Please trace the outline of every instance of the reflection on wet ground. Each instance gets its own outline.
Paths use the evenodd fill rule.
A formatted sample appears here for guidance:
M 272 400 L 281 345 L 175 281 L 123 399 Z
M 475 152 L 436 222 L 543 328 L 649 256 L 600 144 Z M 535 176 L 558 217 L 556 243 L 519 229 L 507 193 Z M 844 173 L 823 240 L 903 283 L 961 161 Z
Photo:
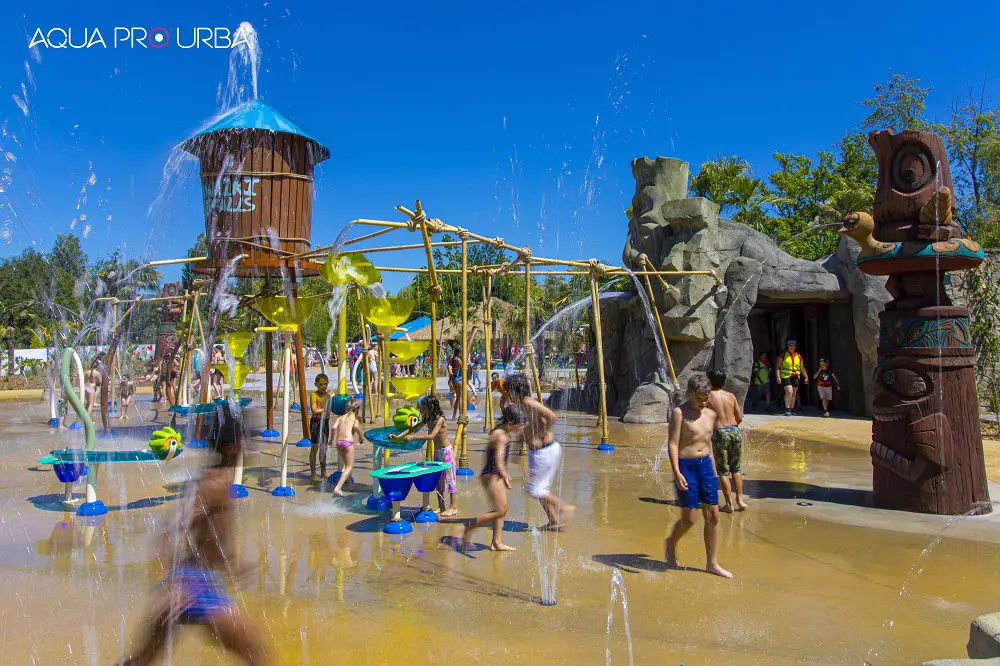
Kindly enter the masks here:
M 519 550 L 501 555 L 487 551 L 489 531 L 479 531 L 477 545 L 462 554 L 455 549 L 462 522 L 451 520 L 419 527 L 402 540 L 381 533 L 382 518 L 359 507 L 369 491 L 370 448 L 362 447 L 356 472 L 357 491 L 342 499 L 306 480 L 308 449 L 290 449 L 296 498 L 273 498 L 268 490 L 276 484 L 278 446 L 261 442 L 248 460 L 246 482 L 252 494 L 240 503 L 240 562 L 256 566 L 244 580 L 237 599 L 275 645 L 279 663 L 479 663 L 495 660 L 543 663 L 602 663 L 608 643 L 614 663 L 628 663 L 628 649 L 619 601 L 610 638 L 607 634 L 611 572 L 621 570 L 628 595 L 630 632 L 636 664 L 778 664 L 833 663 L 913 664 L 932 658 L 963 655 L 970 619 L 995 608 L 1000 594 L 1000 521 L 993 516 L 953 519 L 886 512 L 869 507 L 870 463 L 866 450 L 788 437 L 769 425 L 749 432 L 744 460 L 751 510 L 722 517 L 720 562 L 736 574 L 733 582 L 706 575 L 700 529 L 692 530 L 678 552 L 687 569 L 669 571 L 663 563 L 663 538 L 676 513 L 669 463 L 657 464 L 666 428 L 612 424 L 613 455 L 596 452 L 594 417 L 567 413 L 559 425 L 565 452 L 560 494 L 579 507 L 578 520 L 559 534 L 541 534 L 546 551 L 555 558 L 557 606 L 542 607 L 539 567 L 530 527 L 545 523 L 541 510 L 522 493 L 523 461 L 511 460 L 514 482 L 503 540 Z M 110 510 L 103 522 L 89 526 L 61 506 L 62 484 L 34 460 L 51 450 L 83 439 L 79 432 L 50 433 L 41 404 L 0 405 L 0 581 L 6 597 L 0 621 L 0 663 L 112 663 L 141 626 L 154 583 L 162 576 L 165 558 L 155 551 L 154 536 L 169 525 L 186 483 L 198 470 L 202 453 L 190 449 L 170 464 L 104 465 L 97 487 Z M 230 663 L 194 629 L 181 637 L 171 657 L 175 664 Z M 462 516 L 472 516 L 486 506 L 476 479 L 460 483 Z M 474 422 L 470 458 L 479 467 L 485 436 Z M 124 437 L 98 441 L 102 448 L 139 448 L 144 441 Z

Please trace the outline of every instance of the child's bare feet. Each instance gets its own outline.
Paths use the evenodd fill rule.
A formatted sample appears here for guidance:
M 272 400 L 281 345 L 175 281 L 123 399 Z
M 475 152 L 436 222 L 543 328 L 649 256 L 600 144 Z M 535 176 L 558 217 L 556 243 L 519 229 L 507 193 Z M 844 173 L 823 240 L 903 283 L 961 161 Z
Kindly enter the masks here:
M 738 499 L 738 510 L 741 511 L 748 509 L 749 507 L 745 500 L 740 499 L 739 501 Z
M 504 544 L 500 543 L 492 543 L 490 547 L 490 551 L 505 551 L 503 552 L 511 551 L 515 551 L 516 548 L 508 546 Z
M 711 563 L 706 566 L 706 572 L 712 574 L 728 579 L 732 579 L 734 575 L 717 564 Z
M 320 482 L 323 479 L 314 472 L 312 472 L 310 476 L 310 481 L 314 483 Z
M 462 537 L 460 539 L 458 548 L 461 552 L 465 552 L 468 547 L 468 540 L 471 534 L 472 530 L 472 522 L 467 522 L 464 528 Z
M 457 508 L 452 508 L 445 511 L 441 512 L 440 513 L 441 516 L 448 517 L 456 515 L 460 512 Z
M 680 564 L 676 556 L 675 545 L 669 537 L 665 539 L 665 560 L 668 567 L 675 568 L 680 568 Z
M 728 504 L 725 505 L 719 508 L 720 513 L 733 513 L 734 509 L 732 505 Z

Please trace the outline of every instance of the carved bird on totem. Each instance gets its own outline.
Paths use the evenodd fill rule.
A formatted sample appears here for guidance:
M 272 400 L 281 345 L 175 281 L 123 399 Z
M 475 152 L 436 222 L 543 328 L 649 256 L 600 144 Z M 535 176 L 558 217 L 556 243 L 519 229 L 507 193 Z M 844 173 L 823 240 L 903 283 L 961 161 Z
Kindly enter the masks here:
M 894 251 L 898 248 L 898 243 L 882 243 L 874 239 L 874 221 L 871 215 L 865 212 L 855 212 L 846 216 L 842 222 L 842 226 L 838 233 L 851 236 L 858 242 L 861 248 L 860 258 L 867 258 L 882 255 Z

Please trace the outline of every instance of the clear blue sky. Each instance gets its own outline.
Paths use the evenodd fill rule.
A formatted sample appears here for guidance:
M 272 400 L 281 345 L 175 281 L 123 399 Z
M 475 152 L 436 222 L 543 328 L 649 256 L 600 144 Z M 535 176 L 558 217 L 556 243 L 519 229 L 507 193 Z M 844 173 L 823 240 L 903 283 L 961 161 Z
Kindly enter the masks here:
M 909 16 L 897 14 L 898 2 L 655 2 L 626 5 L 609 2 L 335 2 L 178 0 L 168 3 L 54 3 L 7 0 L 0 12 L 0 118 L 8 133 L 0 138 L 0 167 L 11 171 L 0 200 L 0 225 L 9 220 L 7 238 L 0 238 L 0 257 L 34 245 L 46 251 L 56 234 L 91 226 L 83 246 L 92 256 L 120 246 L 127 256 L 169 258 L 183 255 L 204 225 L 197 178 L 182 180 L 151 217 L 147 212 L 159 191 L 169 149 L 219 110 L 217 92 L 227 77 L 229 50 L 110 48 L 115 26 L 163 27 L 189 41 L 192 27 L 254 24 L 262 47 L 259 96 L 330 147 L 333 156 L 318 173 L 313 244 L 331 242 L 345 222 L 356 217 L 398 218 L 393 206 L 421 198 L 429 214 L 549 255 L 619 262 L 626 231 L 625 210 L 634 189 L 629 163 L 634 156 L 674 156 L 696 165 L 721 153 L 741 155 L 763 176 L 773 167 L 773 151 L 808 153 L 831 146 L 863 113 L 853 102 L 870 94 L 872 83 L 904 70 L 933 86 L 929 115 L 944 120 L 955 94 L 1000 72 L 995 36 L 1000 3 L 907 3 Z M 100 28 L 109 48 L 39 50 L 41 62 L 31 60 L 26 44 L 37 28 L 72 27 L 78 43 L 85 27 Z M 14 103 L 27 88 L 27 115 Z M 417 266 L 420 257 L 412 254 L 400 260 Z M 85 203 L 79 200 L 92 172 Z

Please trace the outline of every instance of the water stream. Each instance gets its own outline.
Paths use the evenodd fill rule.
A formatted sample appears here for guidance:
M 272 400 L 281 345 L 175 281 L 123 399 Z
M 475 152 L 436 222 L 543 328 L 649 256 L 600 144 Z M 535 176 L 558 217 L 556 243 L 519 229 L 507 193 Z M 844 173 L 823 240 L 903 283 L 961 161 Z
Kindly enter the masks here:
M 615 605 L 620 595 L 622 609 L 624 629 L 628 647 L 629 665 L 633 666 L 633 649 L 629 623 L 627 594 L 624 581 L 620 571 L 617 567 L 613 569 L 607 621 L 606 662 L 607 666 L 612 666 L 612 653 L 611 638 L 613 626 Z

